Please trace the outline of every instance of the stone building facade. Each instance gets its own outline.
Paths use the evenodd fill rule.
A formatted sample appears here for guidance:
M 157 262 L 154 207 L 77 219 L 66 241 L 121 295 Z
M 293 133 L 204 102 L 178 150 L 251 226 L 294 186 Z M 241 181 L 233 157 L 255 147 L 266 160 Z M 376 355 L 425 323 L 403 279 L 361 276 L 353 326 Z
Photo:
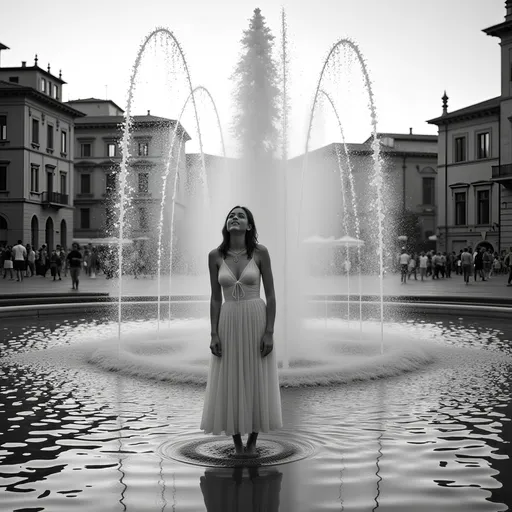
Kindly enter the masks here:
M 50 65 L 46 70 L 39 67 L 37 57 L 31 67 L 23 61 L 21 67 L 0 67 L 0 244 L 15 244 L 19 238 L 25 243 L 30 243 L 37 248 L 44 244 L 51 248 L 58 244 L 68 245 L 73 233 L 74 148 L 72 142 L 74 135 L 74 121 L 84 115 L 61 101 L 64 82 L 61 75 L 57 76 L 51 73 Z
M 73 108 L 81 111 L 86 115 L 75 122 L 75 180 L 74 195 L 75 209 L 74 234 L 77 239 L 83 241 L 114 236 L 118 236 L 117 215 L 119 204 L 119 175 L 122 159 L 121 143 L 124 111 L 111 100 L 89 99 L 71 101 L 66 104 Z M 177 123 L 173 120 L 152 115 L 149 111 L 145 116 L 134 116 L 129 151 L 127 186 L 129 190 L 130 200 L 126 215 L 125 237 L 157 242 L 163 190 L 163 177 L 166 169 L 172 135 Z M 186 168 L 185 145 L 190 138 L 182 126 L 178 125 L 174 146 L 169 162 L 164 217 L 164 222 L 168 222 L 171 214 L 170 208 L 174 187 L 174 179 L 177 170 L 178 178 L 175 216 L 177 225 L 184 214 L 184 186 Z M 166 226 L 166 240 L 170 231 Z
M 476 247 L 485 246 L 500 253 L 512 246 L 512 0 L 507 0 L 505 22 L 483 30 L 487 34 L 500 39 L 501 53 L 501 95 L 452 112 L 448 112 L 448 96 L 444 94 L 442 115 L 427 122 L 439 126 L 438 183 L 439 209 L 437 230 L 439 250 L 457 251 L 466 246 Z

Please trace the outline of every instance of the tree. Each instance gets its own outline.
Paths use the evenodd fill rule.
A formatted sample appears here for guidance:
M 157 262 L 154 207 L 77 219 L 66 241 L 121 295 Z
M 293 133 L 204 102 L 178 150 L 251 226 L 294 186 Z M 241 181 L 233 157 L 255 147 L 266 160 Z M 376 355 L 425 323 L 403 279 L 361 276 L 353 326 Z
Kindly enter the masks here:
M 278 67 L 272 55 L 274 41 L 274 37 L 267 26 L 259 8 L 256 8 L 249 24 L 249 28 L 244 31 L 241 41 L 242 46 L 241 55 L 232 77 L 235 84 L 234 98 L 236 111 L 233 126 L 234 135 L 239 144 L 243 157 L 259 161 L 264 158 L 272 155 L 278 143 L 278 125 L 280 121 L 280 111 L 279 106 L 280 96 Z

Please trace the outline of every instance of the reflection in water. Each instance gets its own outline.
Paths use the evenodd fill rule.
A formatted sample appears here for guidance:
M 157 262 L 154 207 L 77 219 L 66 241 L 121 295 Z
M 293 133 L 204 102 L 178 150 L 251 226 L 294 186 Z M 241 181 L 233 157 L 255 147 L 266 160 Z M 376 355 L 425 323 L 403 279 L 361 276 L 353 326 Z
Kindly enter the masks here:
M 279 512 L 279 498 L 281 487 L 282 473 L 274 468 L 266 468 L 250 467 L 246 469 L 242 467 L 237 467 L 231 470 L 221 469 L 207 469 L 200 479 L 200 487 L 203 494 L 207 512 Z
M 377 438 L 378 452 L 376 460 L 376 474 L 377 478 L 375 502 L 375 507 L 371 510 L 374 512 L 379 508 L 379 499 L 381 491 L 380 485 L 382 480 L 383 480 L 380 474 L 381 469 L 380 466 L 380 461 L 383 455 L 383 445 L 382 441 L 383 435 L 385 431 L 384 418 L 386 412 L 386 385 L 383 383 L 379 388 L 378 398 L 379 396 L 379 404 L 378 404 L 381 409 L 378 422 L 380 423 L 378 428 L 379 434 Z
M 45 324 L 7 329 L 0 325 L 0 420 L 2 439 L 0 443 L 0 509 L 42 509 L 63 512 L 74 510 L 161 510 L 179 512 L 246 510 L 272 510 L 305 512 L 321 510 L 402 510 L 455 512 L 512 510 L 512 363 L 512 327 L 509 320 L 482 320 L 472 319 L 434 323 L 396 324 L 397 332 L 407 333 L 411 340 L 432 338 L 437 343 L 471 350 L 447 352 L 446 358 L 424 371 L 385 380 L 328 388 L 285 390 L 285 412 L 291 425 L 319 449 L 320 456 L 280 467 L 285 476 L 293 471 L 294 478 L 272 480 L 268 467 L 252 478 L 248 471 L 210 470 L 201 479 L 201 492 L 197 483 L 205 469 L 154 457 L 163 439 L 174 439 L 197 428 L 197 413 L 204 397 L 201 390 L 133 379 L 102 372 L 82 362 L 79 352 L 88 339 L 102 336 L 106 324 L 55 324 L 55 318 Z M 382 459 L 384 439 L 386 443 L 386 460 Z
M 163 473 L 163 460 L 161 457 L 159 460 L 159 473 L 160 477 L 159 481 L 159 485 L 161 485 L 162 512 L 165 511 L 166 505 L 167 507 L 167 502 L 165 496 L 166 489 L 166 485 Z
M 379 499 L 381 490 L 380 485 L 382 478 L 380 474 L 381 469 L 380 466 L 380 460 L 383 454 L 382 449 L 382 439 L 384 432 L 382 428 L 377 439 L 378 447 L 378 455 L 376 459 L 376 472 L 377 480 L 376 491 L 376 495 L 374 499 L 375 503 L 375 507 L 371 510 L 374 512 L 379 508 Z
M 126 512 L 125 495 L 127 488 L 127 486 L 125 482 L 126 474 L 123 467 L 123 454 L 124 452 L 122 443 L 123 433 L 123 425 L 121 405 L 122 403 L 122 383 L 121 379 L 118 375 L 116 378 L 117 411 L 118 410 L 116 421 L 118 424 L 118 458 L 119 464 L 117 469 L 120 474 L 119 482 L 121 485 L 121 490 L 119 502 L 123 508 L 121 509 Z

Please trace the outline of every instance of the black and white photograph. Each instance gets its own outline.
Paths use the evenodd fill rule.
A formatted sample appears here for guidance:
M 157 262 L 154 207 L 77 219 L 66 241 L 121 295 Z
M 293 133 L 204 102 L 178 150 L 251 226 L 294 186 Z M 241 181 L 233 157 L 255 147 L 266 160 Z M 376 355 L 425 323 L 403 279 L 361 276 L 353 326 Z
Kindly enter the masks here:
M 175 2 L 119 0 L 62 1 L 5 0 L 0 7 L 0 509 L 4 512 L 469 512 L 512 511 L 512 0 L 366 0 Z

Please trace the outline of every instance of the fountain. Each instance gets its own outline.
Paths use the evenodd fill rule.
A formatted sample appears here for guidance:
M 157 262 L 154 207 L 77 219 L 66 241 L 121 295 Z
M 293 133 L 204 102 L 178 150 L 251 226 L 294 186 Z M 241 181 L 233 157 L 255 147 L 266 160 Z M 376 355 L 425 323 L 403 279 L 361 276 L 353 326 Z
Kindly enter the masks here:
M 281 385 L 283 400 L 284 429 L 261 438 L 260 458 L 242 463 L 230 457 L 228 442 L 213 440 L 198 430 L 208 359 L 208 302 L 199 297 L 189 301 L 171 300 L 171 285 L 178 287 L 176 276 L 169 272 L 169 326 L 161 323 L 165 221 L 170 220 L 170 262 L 180 240 L 174 238 L 178 166 L 171 154 L 183 141 L 177 132 L 170 133 L 159 222 L 158 296 L 152 301 L 131 302 L 124 297 L 123 256 L 119 250 L 120 274 L 116 316 L 108 303 L 38 306 L 38 316 L 52 310 L 55 316 L 12 320 L 4 310 L 1 329 L 7 343 L 0 345 L 2 360 L 0 418 L 4 427 L 0 449 L 2 505 L 6 510 L 35 509 L 69 510 L 69 503 L 84 510 L 138 509 L 226 511 L 226 502 L 241 510 L 352 510 L 399 509 L 462 511 L 475 509 L 503 511 L 512 505 L 507 479 L 510 472 L 510 369 L 512 365 L 510 308 L 488 305 L 437 304 L 432 302 L 389 305 L 383 322 L 382 250 L 378 254 L 380 296 L 375 313 L 372 304 L 361 302 L 361 259 L 358 247 L 359 329 L 350 328 L 353 293 L 345 300 L 329 290 L 329 298 L 299 282 L 307 268 L 307 258 L 296 258 L 312 234 L 324 235 L 330 251 L 336 245 L 349 246 L 349 235 L 370 245 L 356 216 L 352 225 L 343 219 L 341 237 L 329 240 L 330 233 L 318 233 L 308 205 L 315 199 L 310 183 L 312 168 L 309 152 L 314 113 L 324 98 L 337 118 L 343 149 L 336 152 L 339 204 L 344 212 L 357 210 L 353 171 L 345 140 L 340 106 L 325 88 L 324 72 L 341 47 L 356 55 L 367 84 L 370 80 L 358 48 L 344 38 L 333 46 L 323 66 L 311 110 L 306 150 L 299 172 L 288 157 L 287 117 L 283 119 L 282 156 L 279 166 L 288 235 L 282 252 L 266 241 L 271 227 L 260 211 L 262 242 L 270 247 L 276 276 L 287 276 L 278 284 L 282 295 L 279 333 L 288 343 L 288 350 L 281 353 Z M 130 206 L 129 167 L 130 117 L 138 67 L 149 41 L 160 34 L 184 57 L 175 36 L 163 28 L 150 33 L 138 54 L 129 89 L 119 204 L 120 240 L 129 228 L 124 221 Z M 378 222 L 375 236 L 382 248 L 382 171 L 377 147 L 375 106 L 370 89 L 369 100 L 374 152 L 372 196 Z M 214 226 L 239 199 L 236 195 L 220 198 L 206 191 L 216 190 L 214 180 L 207 180 L 204 155 L 194 176 L 210 203 Z M 188 99 L 193 101 L 199 139 L 200 131 L 196 93 L 210 94 L 203 87 L 194 87 L 184 59 L 187 72 Z M 282 11 L 282 70 L 287 69 L 286 19 Z M 289 102 L 283 87 L 283 106 Z M 170 219 L 164 218 L 170 202 Z
M 357 45 L 349 39 L 341 39 L 332 46 L 322 66 L 310 112 L 299 189 L 289 202 L 293 179 L 287 158 L 288 152 L 288 60 L 286 15 L 283 9 L 281 29 L 282 104 L 281 165 L 275 167 L 275 175 L 263 174 L 260 180 L 270 179 L 263 189 L 277 189 L 273 201 L 266 201 L 262 210 L 256 202 L 256 220 L 271 252 L 275 268 L 284 270 L 274 272 L 280 308 L 277 315 L 275 335 L 283 386 L 316 385 L 323 383 L 333 384 L 371 376 L 376 377 L 396 374 L 406 369 L 412 370 L 432 361 L 432 356 L 422 347 L 412 346 L 398 336 L 388 336 L 388 351 L 384 350 L 383 268 L 383 209 L 382 174 L 377 133 L 377 118 L 370 79 L 364 59 Z M 242 197 L 247 197 L 250 205 L 257 199 L 246 186 L 220 198 L 210 196 L 207 182 L 201 130 L 195 97 L 198 92 L 206 94 L 215 113 L 224 159 L 226 158 L 221 124 L 215 103 L 209 91 L 203 86 L 194 87 L 180 44 L 172 33 L 165 29 L 156 29 L 147 36 L 137 56 L 132 73 L 126 110 L 126 124 L 124 129 L 119 212 L 120 236 L 125 232 L 124 212 L 129 205 L 129 188 L 126 184 L 131 110 L 138 69 L 149 41 L 159 35 L 172 42 L 181 57 L 190 91 L 183 105 L 175 128 L 170 135 L 169 151 L 162 180 L 162 195 L 158 228 L 158 243 L 156 332 L 146 332 L 146 346 L 149 352 L 147 358 L 132 342 L 133 334 L 127 331 L 121 336 L 122 316 L 123 264 L 121 251 L 119 261 L 118 341 L 114 344 L 104 343 L 91 356 L 90 361 L 104 368 L 149 377 L 154 375 L 174 381 L 204 383 L 207 371 L 207 354 L 200 358 L 203 336 L 199 325 L 192 331 L 185 332 L 172 325 L 172 266 L 174 246 L 175 205 L 178 179 L 179 155 L 175 164 L 170 219 L 168 328 L 162 332 L 161 299 L 163 239 L 169 175 L 174 158 L 178 126 L 191 99 L 193 106 L 201 152 L 200 185 L 204 202 L 224 213 Z M 315 112 L 321 98 L 326 99 L 336 117 L 344 150 L 344 156 L 336 151 L 343 212 L 344 246 L 347 265 L 350 265 L 350 245 L 357 247 L 358 257 L 359 332 L 356 340 L 350 325 L 350 269 L 346 272 L 348 283 L 346 307 L 348 327 L 327 328 L 328 300 L 324 301 L 324 329 L 319 331 L 313 320 L 298 322 L 299 318 L 314 318 L 313 307 L 306 298 L 309 292 L 301 276 L 308 272 L 308 262 L 303 258 L 306 210 L 304 198 L 305 178 L 312 171 L 307 166 Z M 376 351 L 377 338 L 373 328 L 364 329 L 361 278 L 361 252 L 360 229 L 353 173 L 341 119 L 333 98 L 322 87 L 326 71 L 342 49 L 354 56 L 360 68 L 368 95 L 368 105 L 373 136 L 373 191 L 368 191 L 373 197 L 377 227 L 380 289 L 380 353 Z M 284 218 L 284 224 L 277 231 L 283 233 L 283 245 L 271 236 L 276 232 L 274 220 L 277 216 Z M 211 233 L 214 229 L 209 218 L 203 216 L 200 223 Z M 209 179 L 231 181 L 232 170 Z M 200 250 L 205 255 L 213 244 L 211 236 Z M 313 358 L 308 347 L 310 339 L 315 339 L 315 353 Z M 349 226 L 349 208 L 353 209 L 354 225 Z M 364 342 L 366 353 L 362 356 L 357 346 Z M 207 217 L 212 213 L 206 207 Z M 345 71 L 337 68 L 338 74 Z

